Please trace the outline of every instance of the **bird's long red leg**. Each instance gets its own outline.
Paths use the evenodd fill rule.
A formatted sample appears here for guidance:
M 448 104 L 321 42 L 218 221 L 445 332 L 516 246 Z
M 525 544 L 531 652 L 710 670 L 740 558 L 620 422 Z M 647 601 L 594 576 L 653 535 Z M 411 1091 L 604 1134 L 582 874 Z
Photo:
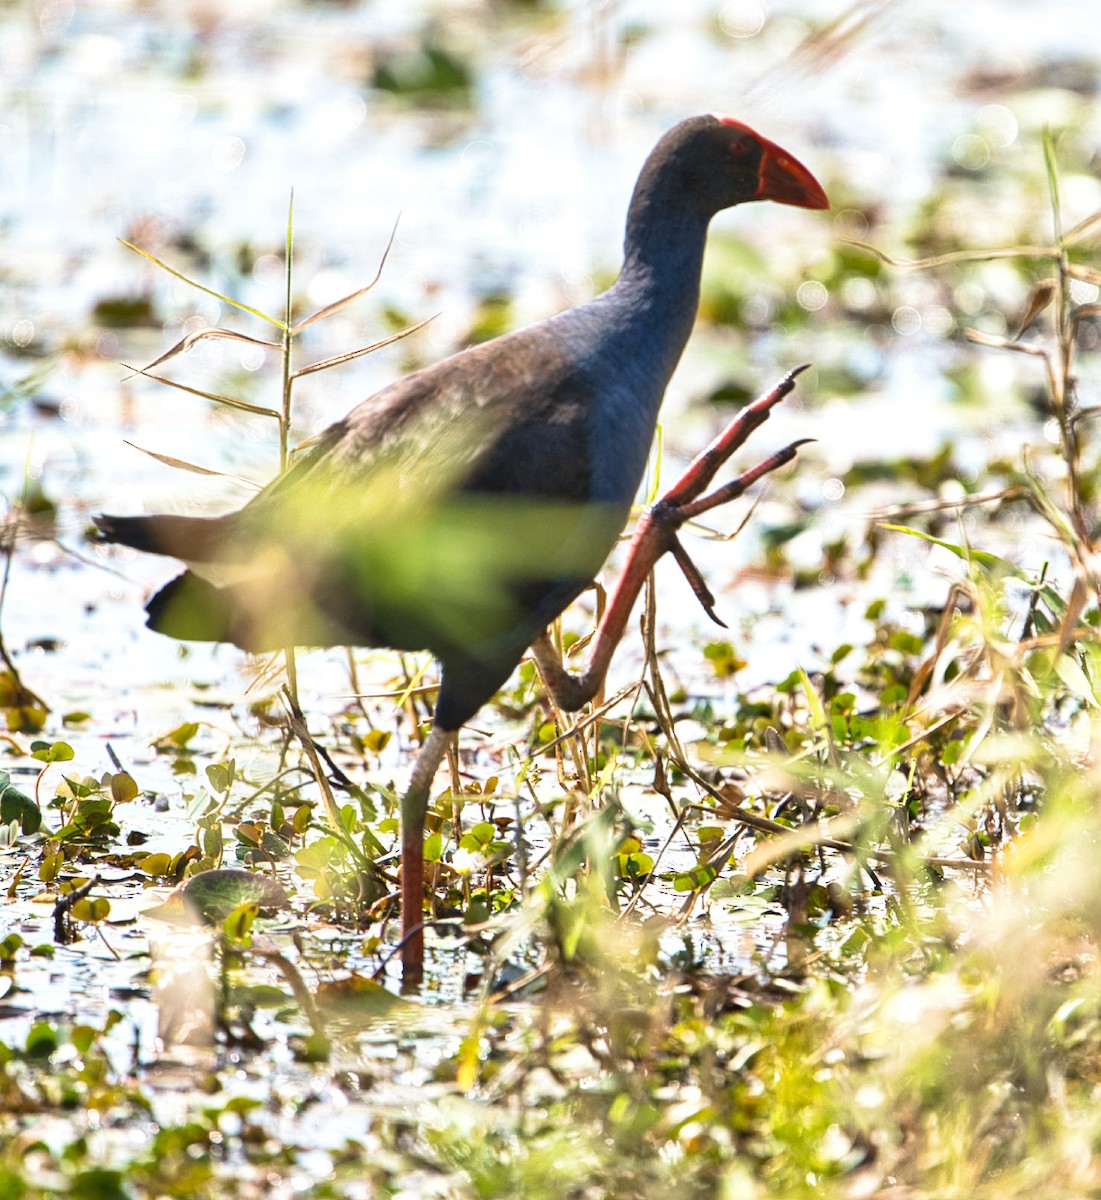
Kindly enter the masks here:
M 715 621 L 714 600 L 701 575 L 676 537 L 677 529 L 689 519 L 740 496 L 758 479 L 792 460 L 803 441 L 793 443 L 708 495 L 702 495 L 722 465 L 770 415 L 771 409 L 793 390 L 796 376 L 806 369 L 805 365 L 788 373 L 773 389 L 742 410 L 732 423 L 692 462 L 677 482 L 642 516 L 633 535 L 626 566 L 616 586 L 591 645 L 586 665 L 580 673 L 569 672 L 546 633 L 533 643 L 532 651 L 545 684 L 559 706 L 568 711 L 578 710 L 599 690 L 641 588 L 658 558 L 671 551 L 705 610 Z
M 568 670 L 546 633 L 533 643 L 532 650 L 543 679 L 560 707 L 570 712 L 580 708 L 599 690 L 641 588 L 658 558 L 671 551 L 707 612 L 715 619 L 713 598 L 700 574 L 677 539 L 676 530 L 689 519 L 736 498 L 761 477 L 792 460 L 801 442 L 793 443 L 710 494 L 703 495 L 719 469 L 769 415 L 772 408 L 790 393 L 803 366 L 785 376 L 771 391 L 752 403 L 692 462 L 677 482 L 642 516 L 635 531 L 625 567 L 599 625 L 584 669 L 578 675 Z M 402 833 L 402 872 L 401 876 L 403 988 L 416 989 L 423 979 L 424 825 L 432 782 L 452 733 L 434 726 L 416 759 L 401 805 Z
M 417 989 L 423 979 L 424 946 L 423 918 L 424 898 L 424 828 L 432 781 L 445 753 L 452 733 L 434 725 L 417 756 L 401 801 L 401 913 L 402 929 L 401 952 L 403 989 Z

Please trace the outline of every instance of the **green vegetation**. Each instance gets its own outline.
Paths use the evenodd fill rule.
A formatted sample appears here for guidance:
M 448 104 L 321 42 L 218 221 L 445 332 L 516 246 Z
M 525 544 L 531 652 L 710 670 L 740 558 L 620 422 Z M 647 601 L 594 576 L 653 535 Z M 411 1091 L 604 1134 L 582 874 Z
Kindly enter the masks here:
M 795 562 L 794 543 L 818 523 L 793 503 L 763 531 L 762 568 L 830 598 L 840 584 L 858 594 L 864 639 L 820 648 L 816 660 L 767 687 L 742 684 L 756 650 L 736 633 L 696 648 L 692 688 L 676 682 L 648 595 L 639 676 L 574 723 L 552 709 L 529 662 L 461 744 L 450 786 L 433 797 L 425 852 L 437 936 L 425 995 L 402 999 L 386 990 L 396 896 L 397 793 L 391 778 L 421 734 L 433 691 L 429 664 L 395 656 L 383 698 L 362 696 L 359 660 L 349 659 L 349 700 L 319 735 L 306 732 L 289 654 L 287 690 L 251 700 L 250 727 L 218 750 L 193 720 L 152 739 L 181 821 L 158 827 L 141 765 L 89 777 L 68 742 L 43 736 L 51 706 L 28 691 L 1 643 L 0 698 L 24 781 L 0 771 L 0 879 L 18 923 L 0 941 L 0 1197 L 193 1197 L 419 1195 L 466 1197 L 809 1197 L 1066 1198 L 1101 1194 L 1100 768 L 1095 755 L 1101 710 L 1098 454 L 1077 386 L 1081 351 L 1096 344 L 1098 270 L 1089 256 L 1101 213 L 1063 229 L 1054 138 L 1045 141 L 1051 237 L 980 253 L 946 243 L 921 262 L 935 309 L 997 261 L 1028 278 L 1024 311 L 952 345 L 951 377 L 963 410 L 981 357 L 1000 351 L 1039 360 L 1044 384 L 1028 399 L 1049 446 L 962 473 L 953 438 L 929 455 L 896 444 L 832 482 L 871 494 L 887 481 L 907 491 L 857 536 L 823 531 L 814 563 Z M 812 279 L 839 301 L 836 326 L 898 315 L 899 262 L 846 241 Z M 284 315 L 244 314 L 272 325 L 284 403 L 271 410 L 286 465 L 294 378 L 353 356 L 292 369 L 293 335 L 349 301 L 294 319 L 289 272 Z M 916 603 L 901 602 L 882 563 L 901 546 L 944 563 Z M 48 998 L 60 961 L 113 980 L 73 1010 Z M 712 335 L 753 324 L 734 286 L 704 297 Z M 823 362 L 829 392 L 853 384 L 855 367 Z M 206 338 L 259 339 L 230 329 L 187 337 L 157 363 Z M 1045 550 L 1039 567 L 1014 553 L 1025 534 Z M 819 309 L 793 306 L 784 318 L 809 327 Z M 732 383 L 711 398 L 722 405 L 743 398 Z M 944 344 L 970 318 L 949 312 Z M 258 406 L 204 392 L 215 401 L 257 414 Z

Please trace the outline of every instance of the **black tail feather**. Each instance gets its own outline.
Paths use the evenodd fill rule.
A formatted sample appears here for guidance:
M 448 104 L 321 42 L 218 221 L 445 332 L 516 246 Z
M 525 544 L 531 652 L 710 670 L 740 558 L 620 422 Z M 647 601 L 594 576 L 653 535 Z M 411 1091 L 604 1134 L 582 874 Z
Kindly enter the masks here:
M 151 531 L 148 517 L 118 516 L 99 514 L 92 518 L 95 528 L 95 540 L 106 543 L 126 545 L 142 551 L 155 553 L 159 552 L 151 537 Z
M 222 519 L 168 515 L 127 516 L 100 514 L 93 517 L 98 541 L 124 545 L 143 552 L 171 556 L 190 562 L 212 562 L 224 557 L 225 533 Z
M 150 629 L 181 640 L 234 642 L 233 631 L 235 612 L 230 593 L 216 587 L 189 570 L 171 581 L 153 596 L 146 605 L 147 625 Z

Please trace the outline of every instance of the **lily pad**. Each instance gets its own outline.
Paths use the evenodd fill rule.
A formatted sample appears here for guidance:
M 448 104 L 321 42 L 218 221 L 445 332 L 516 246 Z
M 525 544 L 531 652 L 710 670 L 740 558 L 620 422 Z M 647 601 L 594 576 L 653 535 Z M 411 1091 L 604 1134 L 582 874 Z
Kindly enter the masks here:
M 196 919 L 209 924 L 217 923 L 242 904 L 253 903 L 262 909 L 287 908 L 290 902 L 285 888 L 269 876 L 235 868 L 223 868 L 201 873 L 190 878 L 172 892 L 164 903 L 146 910 L 146 915 L 174 923 L 194 923 Z

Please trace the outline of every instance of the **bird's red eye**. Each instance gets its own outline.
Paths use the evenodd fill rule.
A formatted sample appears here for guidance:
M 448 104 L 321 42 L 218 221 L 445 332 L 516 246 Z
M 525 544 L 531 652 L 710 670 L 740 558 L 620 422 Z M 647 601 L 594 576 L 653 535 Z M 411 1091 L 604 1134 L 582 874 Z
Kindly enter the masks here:
M 750 151 L 750 143 L 745 139 L 739 138 L 738 140 L 732 141 L 728 144 L 728 150 L 731 155 L 737 157 L 743 156 Z

